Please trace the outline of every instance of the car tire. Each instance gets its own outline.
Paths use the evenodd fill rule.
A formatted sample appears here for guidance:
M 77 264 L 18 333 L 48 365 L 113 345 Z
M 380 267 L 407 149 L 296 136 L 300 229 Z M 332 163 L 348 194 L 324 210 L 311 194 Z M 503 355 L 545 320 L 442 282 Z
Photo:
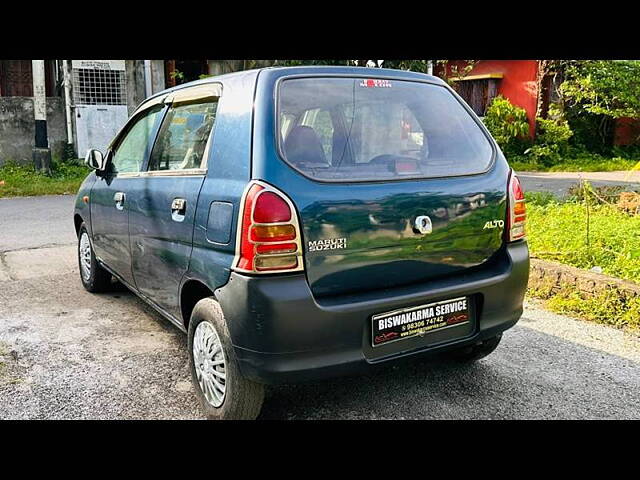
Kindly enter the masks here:
M 498 346 L 502 338 L 502 334 L 499 334 L 494 337 L 484 340 L 482 343 L 447 352 L 446 356 L 449 358 L 462 363 L 474 362 L 487 356 L 493 352 Z
M 90 292 L 95 293 L 105 292 L 110 290 L 112 283 L 112 275 L 100 265 L 95 256 L 88 232 L 84 223 L 82 223 L 78 232 L 78 258 L 80 278 L 85 289 Z
M 251 381 L 241 375 L 221 306 L 212 298 L 204 298 L 196 304 L 191 315 L 188 331 L 188 346 L 191 375 L 197 397 L 207 417 L 212 420 L 253 420 L 259 415 L 264 399 L 264 385 Z

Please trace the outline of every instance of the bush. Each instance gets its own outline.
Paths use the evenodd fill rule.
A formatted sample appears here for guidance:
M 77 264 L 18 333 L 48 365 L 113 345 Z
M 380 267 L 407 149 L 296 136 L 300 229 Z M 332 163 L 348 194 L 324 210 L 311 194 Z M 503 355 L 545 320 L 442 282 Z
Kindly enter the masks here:
M 569 139 L 572 137 L 573 133 L 567 121 L 560 117 L 555 119 L 549 119 L 537 118 L 537 131 L 535 141 L 533 146 L 525 151 L 525 154 L 530 156 L 532 163 L 550 166 L 561 162 L 563 158 L 566 158 L 569 148 Z
M 497 96 L 493 100 L 488 108 L 484 119 L 484 123 L 491 134 L 507 157 L 522 155 L 523 151 L 530 142 L 529 135 L 529 124 L 525 110 L 512 104 L 510 101 L 501 96 Z

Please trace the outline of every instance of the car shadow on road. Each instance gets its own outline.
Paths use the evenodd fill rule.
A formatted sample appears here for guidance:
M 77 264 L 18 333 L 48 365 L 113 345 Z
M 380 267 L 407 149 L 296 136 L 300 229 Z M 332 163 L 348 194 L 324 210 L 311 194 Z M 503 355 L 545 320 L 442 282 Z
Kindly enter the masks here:
M 413 359 L 400 364 L 382 368 L 374 373 L 358 377 L 347 377 L 319 382 L 269 388 L 260 420 L 281 419 L 553 419 L 640 418 L 640 365 L 630 360 L 585 347 L 566 340 L 524 327 L 517 327 L 505 333 L 502 343 L 492 355 L 472 364 L 458 364 L 441 358 L 429 359 Z

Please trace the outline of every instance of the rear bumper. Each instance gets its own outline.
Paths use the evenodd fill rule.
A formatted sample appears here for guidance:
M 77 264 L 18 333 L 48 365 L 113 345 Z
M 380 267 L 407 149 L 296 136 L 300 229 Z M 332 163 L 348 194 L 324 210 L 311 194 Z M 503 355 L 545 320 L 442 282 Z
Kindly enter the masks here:
M 313 297 L 303 274 L 274 277 L 253 277 L 232 273 L 228 283 L 215 292 L 225 315 L 242 373 L 247 377 L 263 383 L 293 383 L 359 372 L 383 362 L 413 355 L 428 355 L 480 342 L 513 326 L 520 319 L 529 271 L 529 256 L 526 242 L 522 241 L 507 246 L 492 260 L 476 271 L 453 277 L 379 291 L 317 299 Z M 389 346 L 373 348 L 370 342 L 370 318 L 374 314 L 464 295 L 470 296 L 477 321 L 471 330 L 454 338 L 432 334 L 401 341 Z

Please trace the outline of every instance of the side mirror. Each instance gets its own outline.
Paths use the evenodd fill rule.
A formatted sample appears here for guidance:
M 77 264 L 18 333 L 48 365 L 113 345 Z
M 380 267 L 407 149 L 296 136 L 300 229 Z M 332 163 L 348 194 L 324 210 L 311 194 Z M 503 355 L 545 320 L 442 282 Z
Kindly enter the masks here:
M 99 150 L 93 149 L 88 149 L 85 159 L 85 164 L 91 169 L 100 171 L 104 170 L 105 166 L 105 161 L 104 156 Z

